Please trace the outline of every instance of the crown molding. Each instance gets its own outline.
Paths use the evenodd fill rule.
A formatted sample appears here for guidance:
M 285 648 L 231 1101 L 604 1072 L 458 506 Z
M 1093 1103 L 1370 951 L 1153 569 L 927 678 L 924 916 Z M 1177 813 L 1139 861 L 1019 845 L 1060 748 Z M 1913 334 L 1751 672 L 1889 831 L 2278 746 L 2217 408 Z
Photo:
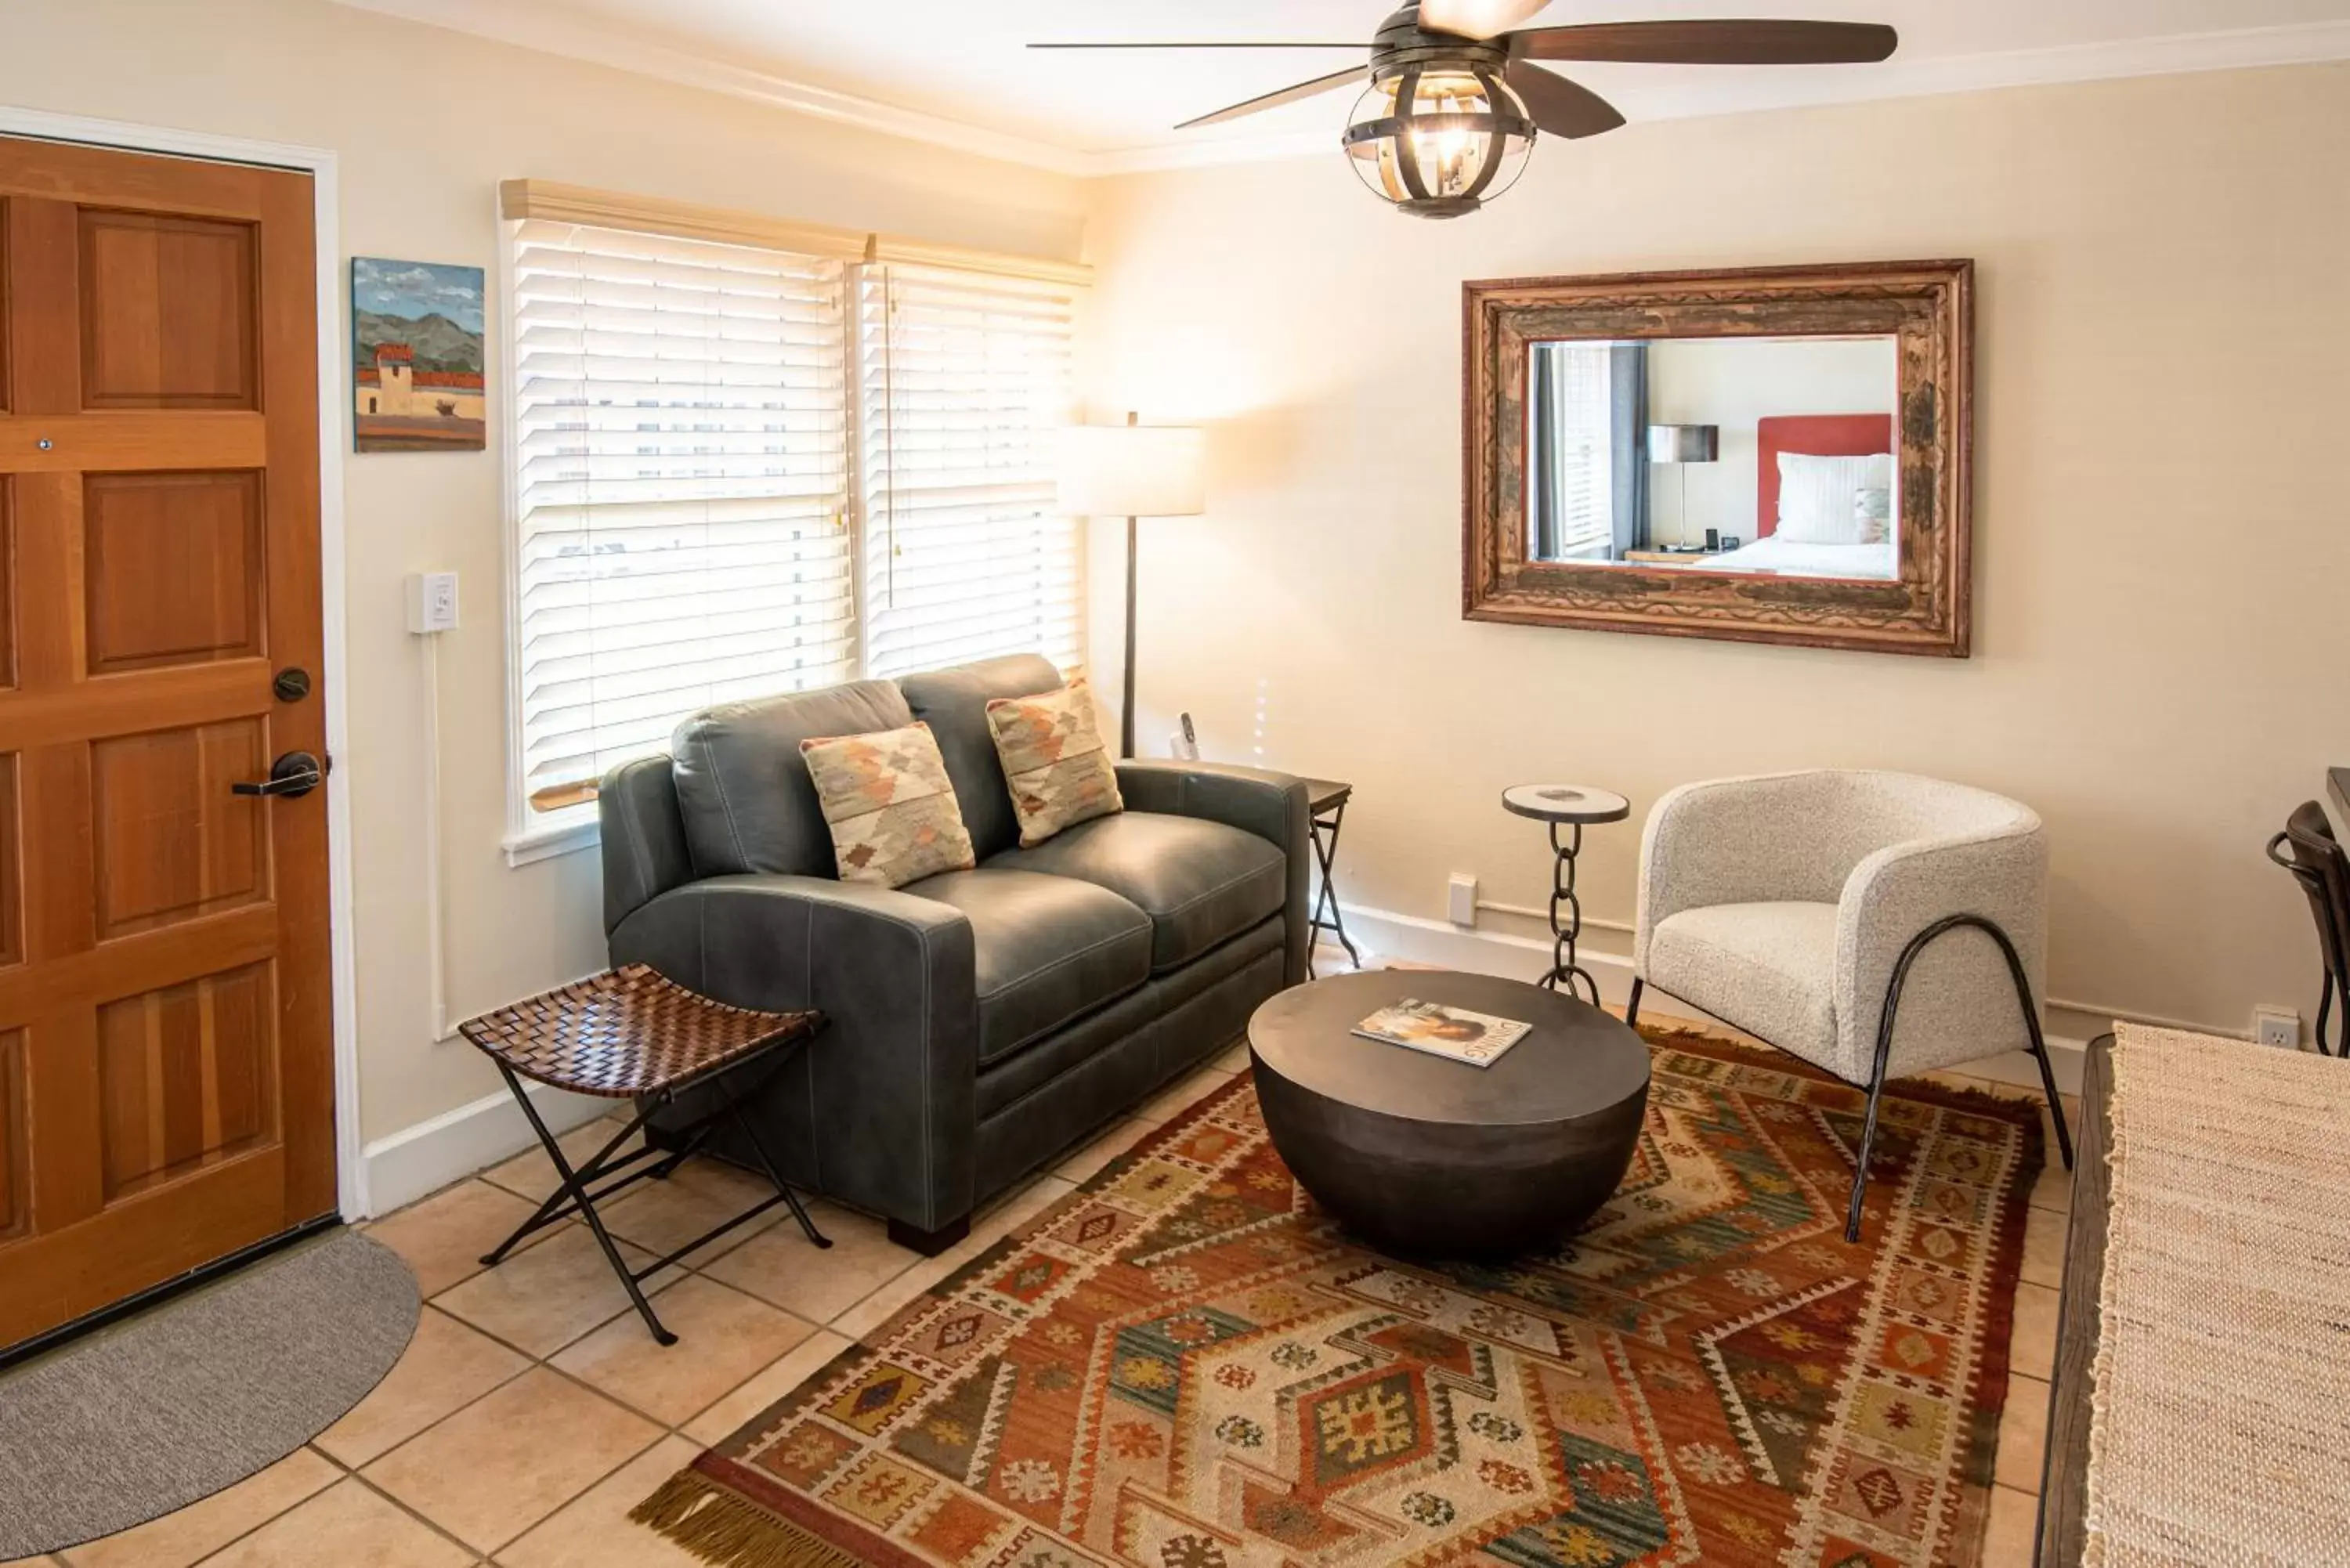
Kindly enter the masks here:
M 334 4 L 423 24 L 718 93 L 845 125 L 954 150 L 972 155 L 1079 177 L 1102 173 L 1096 156 L 1074 149 L 879 102 L 678 49 L 645 42 L 500 0 L 333 0 Z
M 2071 83 L 2350 60 L 2350 20 L 1934 58 L 1895 59 L 1863 69 L 1827 71 L 1806 67 L 1706 81 L 1698 70 L 1677 81 L 1643 67 L 1632 119 L 1637 123 Z M 1143 145 L 1090 156 L 1087 173 L 1094 178 L 1325 154 L 1336 150 L 1337 126 L 1327 132 Z
M 1319 156 L 1335 151 L 1337 130 L 1271 135 L 1187 139 L 1093 152 L 931 115 L 578 24 L 513 0 L 334 0 L 335 4 L 433 26 L 714 92 L 846 125 L 1075 177 L 1096 178 Z M 1635 121 L 1651 121 L 2079 82 L 2350 60 L 2350 21 L 2330 21 L 1936 58 L 1894 59 L 1864 71 L 1773 70 L 1707 82 L 1696 72 L 1680 81 L 1640 67 Z

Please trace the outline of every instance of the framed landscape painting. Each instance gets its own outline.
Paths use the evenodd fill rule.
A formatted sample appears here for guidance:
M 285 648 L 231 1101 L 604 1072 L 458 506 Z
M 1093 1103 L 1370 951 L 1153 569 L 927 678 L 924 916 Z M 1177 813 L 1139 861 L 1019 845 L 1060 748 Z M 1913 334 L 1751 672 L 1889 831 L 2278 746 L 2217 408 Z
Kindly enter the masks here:
M 351 264 L 354 443 L 357 452 L 480 451 L 485 447 L 484 273 L 483 268 L 358 257 Z

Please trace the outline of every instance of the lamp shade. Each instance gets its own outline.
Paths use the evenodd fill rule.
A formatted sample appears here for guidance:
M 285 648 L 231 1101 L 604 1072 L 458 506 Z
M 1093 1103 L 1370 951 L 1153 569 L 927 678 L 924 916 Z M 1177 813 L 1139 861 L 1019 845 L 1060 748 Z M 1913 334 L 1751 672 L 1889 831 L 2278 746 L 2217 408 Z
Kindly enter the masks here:
M 1204 431 L 1197 427 L 1072 426 L 1062 430 L 1059 446 L 1058 508 L 1065 515 L 1091 517 L 1193 515 L 1204 512 Z
M 1648 461 L 1657 463 L 1713 462 L 1719 460 L 1719 428 L 1713 425 L 1695 424 L 1657 424 L 1648 427 Z

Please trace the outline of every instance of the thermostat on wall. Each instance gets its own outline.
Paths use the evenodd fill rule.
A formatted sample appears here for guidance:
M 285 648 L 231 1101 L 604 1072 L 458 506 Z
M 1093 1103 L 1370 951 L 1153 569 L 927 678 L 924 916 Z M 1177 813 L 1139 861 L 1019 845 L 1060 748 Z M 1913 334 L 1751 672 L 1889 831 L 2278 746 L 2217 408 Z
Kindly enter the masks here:
M 416 634 L 434 634 L 456 628 L 458 622 L 458 578 L 454 572 L 428 572 L 407 576 L 407 629 Z

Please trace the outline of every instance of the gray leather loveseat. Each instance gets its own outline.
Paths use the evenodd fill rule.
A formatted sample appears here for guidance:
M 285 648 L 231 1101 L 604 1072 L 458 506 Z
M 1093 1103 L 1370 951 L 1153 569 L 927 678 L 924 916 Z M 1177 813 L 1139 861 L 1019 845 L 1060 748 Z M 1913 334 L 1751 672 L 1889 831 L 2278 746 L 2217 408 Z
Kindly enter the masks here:
M 1235 1039 L 1260 1002 L 1306 975 L 1308 836 L 1305 788 L 1288 776 L 1204 763 L 1120 763 L 1125 813 L 1081 824 L 1024 850 L 983 711 L 987 700 L 1051 691 L 1063 681 L 1047 660 L 1023 655 L 937 672 L 723 706 L 691 717 L 676 731 L 671 756 L 623 763 L 600 786 L 605 920 L 612 962 L 643 961 L 693 990 L 739 1006 L 823 1010 L 831 1024 L 783 1075 L 757 1109 L 792 1180 L 887 1218 L 894 1239 L 933 1253 L 966 1234 L 972 1209 Z M 938 740 L 980 865 L 893 889 L 838 881 L 831 839 L 797 746 L 803 739 L 890 730 L 920 718 Z

